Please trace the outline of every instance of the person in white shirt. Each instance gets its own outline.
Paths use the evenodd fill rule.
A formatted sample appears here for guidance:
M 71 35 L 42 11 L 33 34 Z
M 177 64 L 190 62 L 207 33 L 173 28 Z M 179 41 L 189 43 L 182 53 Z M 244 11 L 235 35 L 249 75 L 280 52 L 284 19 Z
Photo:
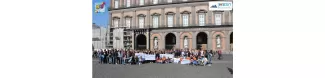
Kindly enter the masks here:
M 208 60 L 205 56 L 203 59 L 203 65 L 205 66 L 207 64 Z
M 184 50 L 182 50 L 181 55 L 183 58 L 185 54 Z
M 200 56 L 204 56 L 204 51 L 202 49 L 200 52 Z

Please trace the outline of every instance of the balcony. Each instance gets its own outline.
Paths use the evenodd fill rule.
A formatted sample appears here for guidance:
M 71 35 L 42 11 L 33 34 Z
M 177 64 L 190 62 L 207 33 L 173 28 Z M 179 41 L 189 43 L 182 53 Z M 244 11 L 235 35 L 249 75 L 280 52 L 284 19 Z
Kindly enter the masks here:
M 116 10 L 125 9 L 131 8 L 146 7 L 150 6 L 163 5 L 173 4 L 188 3 L 200 2 L 209 1 L 223 1 L 221 0 L 186 0 L 188 1 L 180 0 L 172 0 L 172 2 L 168 3 L 170 2 L 166 2 L 169 0 L 158 0 L 158 3 L 156 4 L 152 4 L 154 3 L 150 0 L 147 1 L 149 2 L 145 2 L 144 5 L 134 4 L 132 4 L 128 7 L 127 8 L 126 4 L 121 5 L 120 4 L 118 8 L 115 8 L 113 4 L 112 7 L 108 8 L 108 11 Z

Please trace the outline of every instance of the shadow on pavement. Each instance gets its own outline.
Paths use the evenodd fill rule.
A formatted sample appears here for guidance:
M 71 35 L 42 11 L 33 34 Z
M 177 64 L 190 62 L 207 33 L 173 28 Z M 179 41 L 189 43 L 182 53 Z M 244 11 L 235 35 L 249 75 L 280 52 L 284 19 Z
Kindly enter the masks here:
M 228 71 L 232 74 L 233 74 L 233 69 L 228 67 L 227 66 Z

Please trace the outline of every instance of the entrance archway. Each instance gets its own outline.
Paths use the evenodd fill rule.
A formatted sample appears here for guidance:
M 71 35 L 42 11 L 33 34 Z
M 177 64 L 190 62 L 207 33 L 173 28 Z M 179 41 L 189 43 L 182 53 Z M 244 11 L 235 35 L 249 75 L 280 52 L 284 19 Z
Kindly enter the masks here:
M 136 41 L 136 49 L 141 50 L 146 49 L 146 43 L 147 39 L 146 41 L 146 36 L 142 34 L 141 34 L 137 36 Z
M 165 40 L 165 49 L 173 49 L 176 43 L 176 36 L 174 34 L 170 33 L 166 35 Z
M 207 40 L 208 42 L 207 38 L 207 34 L 205 32 L 201 32 L 197 34 L 197 47 L 195 48 L 199 49 L 203 49 L 206 50 L 207 46 Z

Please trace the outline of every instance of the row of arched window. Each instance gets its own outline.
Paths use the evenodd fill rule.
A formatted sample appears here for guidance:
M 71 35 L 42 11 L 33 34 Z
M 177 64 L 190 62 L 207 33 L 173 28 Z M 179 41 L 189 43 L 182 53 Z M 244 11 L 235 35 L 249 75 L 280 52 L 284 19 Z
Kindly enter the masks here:
M 137 19 L 138 25 L 133 25 L 131 21 L 135 19 L 132 18 L 132 16 L 125 16 L 125 21 L 122 22 L 126 24 L 124 25 L 129 28 L 132 26 L 130 25 L 135 26 L 137 26 L 137 28 L 145 28 L 145 22 L 148 22 L 144 19 L 146 19 L 146 15 L 142 14 L 137 15 L 138 18 Z M 182 22 L 180 26 L 186 27 L 190 25 L 190 17 L 191 12 L 187 11 L 184 11 L 180 13 L 181 15 L 180 17 L 181 21 L 179 22 Z M 166 27 L 175 27 L 175 21 L 180 19 L 175 19 L 175 13 L 173 12 L 168 12 L 164 15 L 166 15 L 165 22 L 166 20 Z M 206 16 L 207 11 L 203 10 L 198 10 L 200 11 L 197 11 L 198 16 L 197 14 L 198 25 L 201 26 L 205 26 L 206 24 L 206 20 L 207 14 Z M 151 21 L 152 21 L 151 28 L 158 28 L 160 24 L 161 26 L 161 21 L 160 21 L 162 16 L 160 15 L 162 14 L 154 13 L 150 16 L 152 16 Z M 221 25 L 222 21 L 222 12 L 213 12 L 214 16 L 213 16 L 215 20 L 214 23 L 216 25 Z M 113 26 L 115 27 L 119 27 L 120 25 L 120 21 L 121 21 L 119 17 L 113 17 Z
M 220 34 L 219 36 L 218 34 L 216 37 L 216 48 L 221 48 L 222 43 L 221 38 Z M 188 36 L 184 36 L 183 41 L 183 48 L 189 48 L 189 43 Z M 154 44 L 154 49 L 158 49 L 158 43 L 159 45 L 158 40 L 158 38 L 156 37 L 154 37 L 154 42 L 153 46 Z

